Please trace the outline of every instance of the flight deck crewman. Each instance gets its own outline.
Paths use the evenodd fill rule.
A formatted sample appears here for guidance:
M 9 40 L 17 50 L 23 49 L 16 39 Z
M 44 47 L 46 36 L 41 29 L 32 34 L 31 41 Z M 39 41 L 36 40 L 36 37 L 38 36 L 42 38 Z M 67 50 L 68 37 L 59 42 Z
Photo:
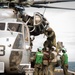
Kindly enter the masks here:
M 54 75 L 54 71 L 56 66 L 57 58 L 57 56 L 56 47 L 52 46 L 52 50 L 50 54 L 50 59 L 49 68 L 48 66 L 49 75 Z
M 43 55 L 44 53 L 43 60 L 43 75 L 48 75 L 48 69 L 49 61 L 49 57 L 50 51 L 48 47 L 47 47 L 43 49 Z
M 56 47 L 56 37 L 55 33 L 51 27 L 48 27 L 44 32 L 44 33 L 47 37 L 47 39 L 44 43 L 44 47 L 46 47 L 46 46 L 50 48 L 53 46 Z
M 66 49 L 64 48 L 62 48 L 62 51 L 63 55 L 61 57 L 61 68 L 63 68 L 64 75 L 68 75 L 68 56 L 66 52 Z
M 35 59 L 35 68 L 34 75 L 42 75 L 42 68 L 43 56 L 42 48 L 40 46 L 38 49 L 38 52 L 36 52 Z

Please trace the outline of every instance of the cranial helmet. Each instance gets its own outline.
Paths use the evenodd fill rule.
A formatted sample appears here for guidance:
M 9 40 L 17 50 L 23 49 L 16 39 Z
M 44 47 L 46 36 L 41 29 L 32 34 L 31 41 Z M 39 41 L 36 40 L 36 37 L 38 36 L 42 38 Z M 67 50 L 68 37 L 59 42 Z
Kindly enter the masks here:
M 67 51 L 65 48 L 62 48 L 62 51 L 68 52 Z
M 40 50 L 38 51 L 42 51 L 42 47 L 37 48 Z

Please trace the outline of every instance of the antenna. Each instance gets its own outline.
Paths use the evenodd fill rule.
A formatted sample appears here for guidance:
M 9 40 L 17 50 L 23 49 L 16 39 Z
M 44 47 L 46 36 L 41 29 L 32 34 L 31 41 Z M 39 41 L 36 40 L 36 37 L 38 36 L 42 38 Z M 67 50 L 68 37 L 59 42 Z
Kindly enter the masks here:
M 44 16 L 46 9 L 45 7 L 43 14 Z M 47 2 L 50 3 L 50 2 L 51 1 Z M 45 1 L 46 3 L 46 0 Z M 47 4 L 46 5 L 47 7 Z
M 44 16 L 46 9 L 45 7 L 43 14 Z

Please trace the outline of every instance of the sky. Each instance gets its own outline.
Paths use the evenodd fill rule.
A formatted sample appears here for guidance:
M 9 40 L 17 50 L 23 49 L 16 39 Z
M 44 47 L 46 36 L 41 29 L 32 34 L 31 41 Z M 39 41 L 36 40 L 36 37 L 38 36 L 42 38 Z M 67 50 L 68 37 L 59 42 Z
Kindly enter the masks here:
M 75 56 L 74 58 L 75 54 L 75 1 L 71 2 L 65 2 L 50 4 L 48 4 L 48 6 L 53 7 L 58 7 L 62 9 L 52 8 L 47 8 L 46 11 L 45 8 L 35 8 L 29 7 L 31 8 L 26 8 L 26 13 L 32 16 L 35 15 L 32 13 L 37 12 L 39 12 L 43 14 L 44 10 L 45 10 L 44 16 L 45 16 L 45 17 L 49 22 L 50 27 L 53 28 L 54 32 L 55 30 L 56 36 L 56 41 L 62 41 L 63 42 L 66 49 L 67 49 L 67 53 L 69 58 L 69 61 L 75 61 Z M 46 39 L 47 38 L 43 36 L 45 35 L 40 35 L 34 38 L 36 39 L 33 41 L 34 48 L 33 46 L 33 51 L 37 51 L 36 50 L 38 47 L 43 45 L 43 43 Z

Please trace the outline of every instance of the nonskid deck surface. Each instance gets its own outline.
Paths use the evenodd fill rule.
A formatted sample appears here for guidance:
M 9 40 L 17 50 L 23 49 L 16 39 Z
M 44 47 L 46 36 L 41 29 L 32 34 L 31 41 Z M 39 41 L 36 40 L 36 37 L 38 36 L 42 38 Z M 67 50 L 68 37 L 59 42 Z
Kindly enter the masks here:
M 55 69 L 54 75 L 64 75 L 63 72 L 63 70 L 61 69 Z M 23 74 L 0 74 L 1 75 L 25 75 L 25 73 L 21 73 Z M 68 71 L 68 75 L 75 75 L 75 72 L 71 71 Z
M 55 69 L 55 73 L 53 74 L 58 75 L 64 75 L 63 70 L 61 69 Z M 71 71 L 68 70 L 68 75 L 75 75 L 75 72 Z

